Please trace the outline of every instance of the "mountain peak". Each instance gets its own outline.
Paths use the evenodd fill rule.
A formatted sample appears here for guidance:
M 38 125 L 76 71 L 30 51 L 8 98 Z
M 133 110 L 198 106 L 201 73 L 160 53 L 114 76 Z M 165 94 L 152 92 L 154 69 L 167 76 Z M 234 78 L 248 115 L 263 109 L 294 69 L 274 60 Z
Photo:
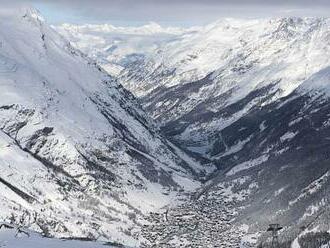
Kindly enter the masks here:
M 22 17 L 25 18 L 29 19 L 31 21 L 38 21 L 36 22 L 41 23 L 45 22 L 45 19 L 37 9 L 33 7 L 29 6 L 22 7 L 20 12 Z
M 9 21 L 13 24 L 17 24 L 21 22 L 23 20 L 40 25 L 46 22 L 46 20 L 45 19 L 37 9 L 31 6 L 27 5 L 19 5 L 19 7 L 10 5 L 0 9 L 0 16 L 2 20 L 2 22 L 6 22 Z

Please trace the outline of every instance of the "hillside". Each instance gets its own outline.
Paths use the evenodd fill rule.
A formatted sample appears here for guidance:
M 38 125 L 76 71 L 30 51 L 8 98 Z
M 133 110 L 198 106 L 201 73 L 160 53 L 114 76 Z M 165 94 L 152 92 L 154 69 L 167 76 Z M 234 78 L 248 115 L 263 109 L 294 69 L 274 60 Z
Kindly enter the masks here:
M 184 197 L 183 193 L 192 191 L 201 184 L 195 179 L 204 169 L 195 161 L 163 137 L 154 123 L 144 112 L 135 98 L 91 59 L 79 51 L 49 26 L 35 9 L 25 9 L 0 12 L 0 80 L 0 156 L 1 174 L 0 178 L 1 220 L 29 228 L 47 236 L 63 238 L 87 238 L 91 240 L 107 240 L 134 246 L 143 241 L 140 237 L 140 227 L 146 223 L 145 215 L 167 205 L 177 204 Z

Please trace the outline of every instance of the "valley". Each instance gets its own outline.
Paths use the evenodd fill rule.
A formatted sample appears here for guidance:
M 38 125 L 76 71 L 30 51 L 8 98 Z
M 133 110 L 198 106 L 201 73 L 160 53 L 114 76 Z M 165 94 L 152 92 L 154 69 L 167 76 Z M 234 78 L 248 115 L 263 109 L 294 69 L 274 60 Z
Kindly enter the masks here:
M 97 247 L 107 245 L 111 247 L 219 247 L 227 248 L 272 247 L 272 235 L 267 230 L 270 224 L 278 224 L 282 227 L 278 234 L 278 247 L 299 248 L 328 248 L 330 244 L 330 164 L 330 19 L 293 17 L 254 19 L 224 18 L 204 26 L 188 27 L 163 27 L 155 23 L 134 27 L 118 27 L 108 24 L 63 24 L 51 27 L 34 7 L 0 13 L 0 150 L 0 210 L 0 221 L 31 232 L 31 238 L 13 239 L 13 227 L 0 232 L 0 247 L 14 247 L 29 242 L 67 247 Z
M 279 223 L 285 227 L 278 238 L 283 247 L 289 247 L 298 235 L 305 232 L 303 227 L 325 231 L 329 230 L 327 218 L 329 211 L 327 204 L 329 199 L 328 128 L 328 88 L 329 44 L 327 40 L 330 28 L 328 18 L 277 18 L 254 20 L 226 19 L 201 27 L 197 27 L 174 34 L 175 38 L 170 41 L 160 40 L 152 51 L 128 54 L 121 52 L 121 43 L 109 54 L 116 54 L 116 61 L 99 47 L 97 53 L 108 56 L 109 60 L 101 60 L 106 70 L 107 63 L 120 65 L 122 69 L 116 76 L 124 86 L 139 98 L 144 108 L 158 123 L 164 136 L 206 167 L 217 167 L 216 171 L 206 176 L 207 180 L 197 194 L 198 199 L 192 196 L 188 202 L 168 210 L 166 221 L 163 216 L 166 211 L 151 216 L 152 224 L 146 228 L 145 234 L 150 243 L 156 243 L 161 247 L 249 247 L 270 245 L 271 235 L 265 231 L 270 223 Z M 59 29 L 80 30 L 79 35 L 84 36 L 84 29 L 68 26 Z M 93 35 L 103 38 L 103 33 L 99 31 Z M 105 31 L 113 38 L 119 34 Z M 78 41 L 75 45 L 83 49 Z

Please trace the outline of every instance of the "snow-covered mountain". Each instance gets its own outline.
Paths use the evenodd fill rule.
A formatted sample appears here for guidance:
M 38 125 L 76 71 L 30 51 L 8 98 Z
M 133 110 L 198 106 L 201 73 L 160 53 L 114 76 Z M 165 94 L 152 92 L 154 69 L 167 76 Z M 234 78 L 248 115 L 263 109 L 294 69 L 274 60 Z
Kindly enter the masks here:
M 168 43 L 154 55 L 131 64 L 120 75 L 123 85 L 143 99 L 144 106 L 149 113 L 164 126 L 164 130 L 177 142 L 182 144 L 186 149 L 199 154 L 206 158 L 219 158 L 222 154 L 216 150 L 219 131 L 239 119 L 255 106 L 266 105 L 290 94 L 305 80 L 315 73 L 329 65 L 329 45 L 328 40 L 330 23 L 327 19 L 303 18 L 285 18 L 265 20 L 238 20 L 226 19 L 207 26 L 201 31 L 193 34 L 185 35 L 175 41 Z M 231 107 L 235 108 L 225 112 L 224 109 Z
M 69 42 L 48 26 L 36 10 L 25 9 L 0 12 L 0 164 L 1 174 L 0 178 L 1 220 L 30 228 L 47 236 L 108 240 L 135 246 L 144 241 L 139 235 L 139 228 L 146 223 L 144 215 L 165 205 L 177 203 L 183 191 L 189 192 L 200 185 L 194 178 L 203 170 L 200 165 L 175 146 L 162 137 L 153 122 L 142 110 L 134 97 L 92 60 L 71 46 Z
M 162 45 L 174 40 L 181 35 L 188 32 L 194 32 L 198 30 L 198 27 L 183 29 L 185 28 L 171 27 L 163 27 L 156 23 L 150 23 L 146 25 L 138 27 L 117 27 L 110 24 L 96 24 L 74 25 L 66 23 L 59 26 L 54 26 L 54 28 L 68 39 L 76 47 L 94 59 L 110 74 L 116 76 L 125 68 L 127 64 L 149 54 L 154 54 Z
M 279 236 L 284 248 L 300 239 L 307 242 L 304 235 L 311 231 L 329 231 L 329 200 L 330 194 L 329 169 L 329 127 L 330 51 L 330 20 L 321 18 L 276 18 L 257 20 L 224 19 L 210 25 L 177 35 L 175 39 L 164 42 L 153 52 L 144 53 L 125 64 L 117 77 L 125 87 L 139 97 L 145 109 L 161 126 L 162 132 L 174 143 L 205 164 L 216 164 L 218 170 L 191 201 L 169 211 L 167 221 L 151 216 L 155 224 L 144 231 L 146 237 L 155 242 L 191 247 L 216 246 L 236 247 L 241 242 L 242 247 L 247 247 L 245 243 L 263 242 L 263 247 L 267 247 L 265 240 L 270 237 L 265 231 L 270 223 L 279 223 L 285 227 Z M 155 235 L 149 233 L 154 229 L 159 230 Z

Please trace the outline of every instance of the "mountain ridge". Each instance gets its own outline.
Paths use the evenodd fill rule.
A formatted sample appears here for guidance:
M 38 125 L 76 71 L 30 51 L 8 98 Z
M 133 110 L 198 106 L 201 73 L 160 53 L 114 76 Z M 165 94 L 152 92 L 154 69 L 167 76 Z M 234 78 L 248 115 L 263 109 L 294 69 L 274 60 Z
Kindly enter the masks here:
M 30 8 L 8 15 L 1 15 L 1 30 L 8 30 L 0 33 L 1 46 L 0 51 L 0 160 L 2 173 L 0 186 L 2 191 L 1 220 L 30 228 L 46 236 L 63 238 L 84 237 L 94 240 L 111 241 L 135 246 L 143 242 L 138 231 L 145 222 L 147 214 L 169 204 L 175 204 L 185 197 L 183 192 L 188 192 L 201 185 L 196 179 L 199 173 L 204 170 L 199 164 L 162 136 L 157 127 L 141 108 L 137 100 L 94 61 L 75 48 L 48 25 L 36 10 Z

